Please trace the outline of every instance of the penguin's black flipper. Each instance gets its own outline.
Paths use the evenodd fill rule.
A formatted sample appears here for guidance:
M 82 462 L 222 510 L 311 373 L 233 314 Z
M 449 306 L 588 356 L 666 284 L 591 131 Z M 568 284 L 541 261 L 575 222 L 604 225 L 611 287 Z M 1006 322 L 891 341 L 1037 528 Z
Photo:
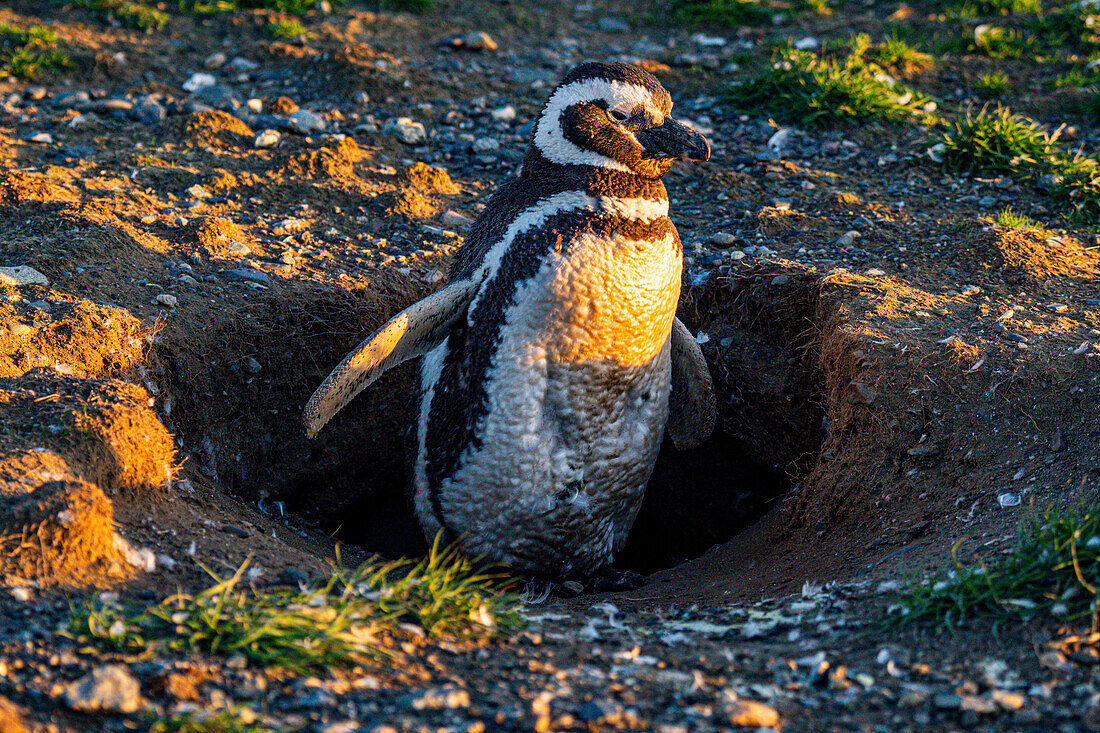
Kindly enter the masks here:
M 445 339 L 456 322 L 464 315 L 480 284 L 480 280 L 466 279 L 451 284 L 405 309 L 365 340 L 336 367 L 311 397 L 303 412 L 303 420 L 306 436 L 311 438 L 361 391 L 388 369 L 410 359 L 424 355 Z
M 684 450 L 696 447 L 706 441 L 713 432 L 717 417 L 716 400 L 712 378 L 701 350 L 693 335 L 678 318 L 674 318 L 671 336 L 671 390 L 669 398 L 669 413 L 666 429 L 677 449 Z

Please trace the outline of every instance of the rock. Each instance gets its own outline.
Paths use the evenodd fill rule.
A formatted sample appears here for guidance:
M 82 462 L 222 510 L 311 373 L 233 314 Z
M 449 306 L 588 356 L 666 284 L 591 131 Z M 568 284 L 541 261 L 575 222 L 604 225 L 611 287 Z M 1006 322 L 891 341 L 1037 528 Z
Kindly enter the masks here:
M 993 196 L 984 196 L 978 200 L 978 205 L 983 208 L 990 208 L 995 207 L 998 203 L 998 199 Z
M 497 49 L 498 45 L 493 38 L 483 31 L 473 31 L 468 33 L 448 37 L 439 42 L 438 45 L 473 51 L 493 51 Z
M 23 138 L 28 142 L 39 144 L 52 144 L 54 141 L 52 135 L 46 132 L 41 132 L 28 135 Z
M 943 710 L 958 710 L 962 704 L 962 699 L 957 695 L 948 693 L 934 694 L 933 701 L 933 706 L 938 709 Z
M 50 283 L 45 275 L 31 267 L 27 266 L 12 266 L 10 267 L 0 267 L 0 285 L 18 286 L 34 284 L 44 285 L 48 286 Z
M 879 268 L 872 268 L 867 270 L 866 270 L 865 274 L 869 276 L 876 277 L 880 277 L 886 275 L 885 271 Z
M 27 308 L 40 311 L 46 313 L 50 313 L 52 310 L 52 306 L 48 301 L 42 300 L 36 300 L 38 301 L 33 301 L 27 304 Z
M 115 98 L 100 99 L 93 103 L 92 107 L 93 111 L 103 114 L 108 114 L 116 112 L 129 112 L 133 109 L 134 105 L 131 101 L 125 99 Z
M 606 720 L 618 717 L 621 713 L 621 706 L 613 700 L 601 699 L 586 702 L 578 709 L 577 716 L 580 720 L 590 724 L 596 724 Z
M 787 275 L 778 275 L 773 277 L 770 284 L 774 286 L 780 286 L 788 284 L 790 281 L 790 277 Z
M 195 199 L 204 199 L 212 197 L 212 193 L 203 186 L 199 184 L 195 184 L 186 189 L 186 194 Z
M 163 105 L 151 100 L 146 100 L 135 107 L 131 112 L 133 117 L 143 124 L 148 125 L 154 125 L 164 120 L 167 115 L 167 110 Z
M 494 110 L 490 113 L 493 119 L 499 122 L 508 122 L 512 121 L 516 118 L 517 113 L 514 107 L 508 104 L 507 106 Z
M 299 110 L 289 116 L 287 122 L 288 126 L 291 130 L 300 134 L 306 135 L 324 130 L 327 125 L 324 119 L 320 116 L 307 110 Z
M 259 270 L 252 268 L 234 268 L 222 272 L 223 277 L 230 282 L 251 282 L 265 285 L 270 283 L 270 277 L 265 273 Z
M 253 71 L 259 68 L 259 63 L 241 57 L 235 57 L 225 66 L 225 70 L 232 73 L 244 73 Z
M 404 117 L 388 120 L 384 125 L 382 131 L 385 134 L 390 134 L 395 136 L 400 142 L 410 145 L 414 145 L 425 141 L 427 137 L 427 133 L 423 124 Z
M 974 296 L 982 293 L 982 289 L 978 286 L 974 285 L 968 285 L 962 290 L 961 294 L 964 296 Z
M 448 210 L 443 213 L 441 217 L 441 223 L 447 227 L 457 229 L 462 229 L 471 225 L 473 221 L 471 218 L 459 212 Z
M 226 252 L 230 255 L 240 257 L 245 257 L 251 254 L 251 250 L 245 242 L 233 241 L 226 246 Z
M 213 85 L 217 83 L 216 77 L 206 73 L 196 72 L 180 85 L 186 92 L 194 93 L 205 87 Z
M 246 372 L 254 374 L 260 372 L 262 369 L 262 365 L 253 357 L 247 357 L 243 363 L 243 367 Z
M 281 134 L 277 130 L 271 129 L 265 129 L 256 135 L 253 142 L 255 148 L 259 149 L 270 148 L 278 144 L 281 138 Z
M 85 108 L 90 102 L 90 95 L 85 91 L 75 91 L 64 93 L 57 96 L 53 99 L 53 105 L 64 109 L 73 108 Z
M 1060 452 L 1066 450 L 1067 444 L 1064 438 L 1061 428 L 1057 428 L 1052 438 L 1050 444 L 1051 450 L 1054 452 Z
M 1020 495 L 1008 492 L 998 494 L 998 504 L 1003 508 L 1008 508 L 1018 506 L 1021 502 Z
M 498 141 L 494 138 L 486 137 L 482 137 L 474 140 L 472 147 L 473 152 L 478 153 L 486 153 L 493 152 L 499 149 L 500 145 Z
M 72 683 L 65 689 L 65 703 L 74 710 L 89 713 L 103 712 L 129 714 L 138 711 L 143 703 L 138 682 L 123 665 L 104 665 Z
M 710 237 L 710 242 L 716 246 L 721 247 L 728 247 L 734 244 L 737 240 L 736 236 L 728 232 L 716 232 Z
M 907 450 L 907 454 L 911 457 L 920 458 L 932 457 L 938 455 L 941 451 L 940 446 L 933 444 L 915 446 Z
M 965 695 L 961 697 L 960 708 L 965 711 L 970 711 L 979 714 L 990 714 L 998 711 L 998 705 L 990 698 L 973 695 Z
M 227 56 L 223 53 L 219 52 L 215 52 L 204 59 L 204 66 L 208 69 L 218 69 L 227 63 Z
M 155 303 L 161 305 L 171 308 L 175 308 L 178 303 L 177 297 L 166 293 L 161 293 L 156 296 Z
M 849 385 L 849 391 L 847 399 L 850 404 L 864 404 L 870 406 L 877 400 L 877 392 L 872 388 L 860 382 L 853 381 Z
M 631 29 L 629 24 L 623 19 L 615 17 L 605 17 L 599 19 L 597 24 L 600 31 L 608 33 L 628 33 Z
M 493 51 L 497 49 L 498 45 L 493 38 L 483 31 L 473 31 L 462 36 L 462 47 L 476 51 Z
M 773 708 L 765 704 L 751 700 L 741 698 L 730 689 L 723 692 L 725 711 L 729 721 L 734 726 L 748 728 L 774 728 L 779 724 L 780 718 L 778 712 Z
M 307 584 L 310 578 L 309 574 L 293 566 L 288 566 L 281 570 L 278 579 L 280 583 L 291 585 L 300 585 Z
M 994 702 L 1003 709 L 1007 711 L 1013 711 L 1020 710 L 1024 705 L 1027 699 L 1020 693 L 996 688 L 991 691 L 991 697 Z
M 836 240 L 836 246 L 847 247 L 852 245 L 854 241 L 862 236 L 860 232 L 854 229 L 848 231 Z
M 241 105 L 241 99 L 235 90 L 225 85 L 219 84 L 213 84 L 201 88 L 196 92 L 196 96 L 200 99 L 216 109 L 227 110 L 233 110 Z
M 470 703 L 469 693 L 464 689 L 450 686 L 435 688 L 430 688 L 411 695 L 411 707 L 416 710 L 450 710 L 469 707 Z

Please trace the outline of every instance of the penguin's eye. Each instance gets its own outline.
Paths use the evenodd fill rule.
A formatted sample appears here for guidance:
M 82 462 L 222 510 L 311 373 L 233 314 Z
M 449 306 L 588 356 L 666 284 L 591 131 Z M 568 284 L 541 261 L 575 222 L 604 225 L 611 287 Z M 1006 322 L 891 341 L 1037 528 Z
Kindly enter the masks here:
M 627 113 L 621 111 L 616 109 L 608 110 L 608 114 L 611 119 L 619 123 L 627 121 L 630 117 Z

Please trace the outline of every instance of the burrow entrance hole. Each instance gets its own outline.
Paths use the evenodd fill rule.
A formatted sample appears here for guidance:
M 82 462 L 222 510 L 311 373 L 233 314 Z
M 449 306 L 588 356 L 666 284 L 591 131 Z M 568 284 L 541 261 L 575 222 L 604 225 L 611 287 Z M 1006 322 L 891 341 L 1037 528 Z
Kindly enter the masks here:
M 417 556 L 427 548 L 406 497 L 409 463 L 406 457 L 407 432 L 414 414 L 417 362 L 390 371 L 353 401 L 311 442 L 301 434 L 301 407 L 335 364 L 370 332 L 428 291 L 394 277 L 381 277 L 369 286 L 351 291 L 317 286 L 286 287 L 252 296 L 247 303 L 200 328 L 184 312 L 158 336 L 154 362 L 162 388 L 161 413 L 192 467 L 231 493 L 274 511 L 284 509 L 343 541 L 384 557 Z M 687 291 L 679 315 L 700 338 L 716 387 L 720 417 L 713 438 L 695 450 L 680 452 L 666 439 L 629 543 L 619 559 L 622 566 L 649 573 L 697 556 L 743 531 L 788 494 L 817 460 L 823 436 L 824 387 L 819 355 L 822 328 L 819 283 L 810 273 L 761 273 L 735 278 L 712 278 L 707 285 Z

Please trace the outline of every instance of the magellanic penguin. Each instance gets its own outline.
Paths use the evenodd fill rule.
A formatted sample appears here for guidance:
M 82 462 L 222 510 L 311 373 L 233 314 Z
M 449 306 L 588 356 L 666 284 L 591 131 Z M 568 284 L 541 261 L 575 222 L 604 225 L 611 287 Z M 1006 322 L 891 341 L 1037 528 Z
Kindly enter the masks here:
M 450 285 L 399 313 L 345 358 L 313 395 L 304 411 L 306 434 L 311 436 L 386 368 L 423 355 L 413 488 L 414 509 L 429 541 L 439 533 L 469 554 L 504 564 L 519 574 L 552 579 L 584 579 L 608 571 L 638 512 L 666 427 L 676 447 L 693 447 L 709 437 L 717 414 L 710 374 L 693 336 L 675 316 L 681 283 L 682 245 L 668 214 L 668 198 L 661 179 L 676 159 L 708 160 L 709 144 L 700 134 L 670 116 L 671 98 L 654 75 L 624 63 L 585 63 L 570 71 L 546 102 L 518 178 L 506 181 L 488 201 L 452 264 Z

